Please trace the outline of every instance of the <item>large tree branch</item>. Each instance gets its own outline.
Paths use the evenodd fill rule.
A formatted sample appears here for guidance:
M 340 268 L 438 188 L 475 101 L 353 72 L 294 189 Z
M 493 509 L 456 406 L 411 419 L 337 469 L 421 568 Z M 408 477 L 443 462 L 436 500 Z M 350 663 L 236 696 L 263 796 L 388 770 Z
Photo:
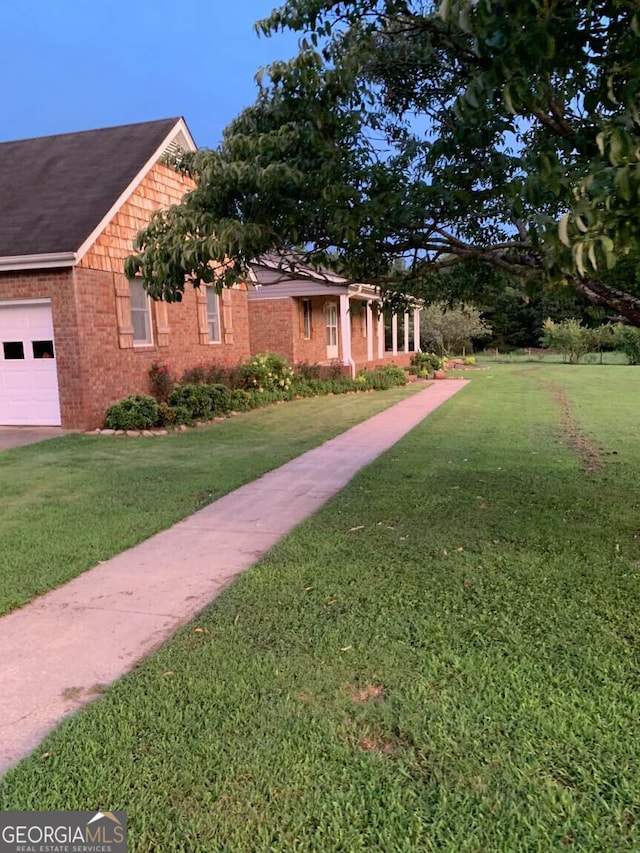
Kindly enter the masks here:
M 572 276 L 567 279 L 575 290 L 582 294 L 593 303 L 598 305 L 616 310 L 624 317 L 628 319 L 634 326 L 640 326 L 640 299 L 630 294 L 605 285 L 601 282 L 591 279 L 584 279 L 577 276 Z
M 543 125 L 551 130 L 556 134 L 570 141 L 575 139 L 575 131 L 565 119 L 557 114 L 558 110 L 552 100 L 550 103 L 550 114 L 540 107 L 534 107 L 531 112 Z

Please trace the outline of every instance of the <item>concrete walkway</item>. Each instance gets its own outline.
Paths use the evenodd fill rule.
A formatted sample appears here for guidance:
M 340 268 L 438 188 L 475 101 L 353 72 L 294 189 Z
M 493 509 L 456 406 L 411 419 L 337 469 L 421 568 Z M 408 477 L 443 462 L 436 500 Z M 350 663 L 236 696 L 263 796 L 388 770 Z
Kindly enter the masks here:
M 66 434 L 69 430 L 64 430 L 59 427 L 10 427 L 2 426 L 0 429 L 0 451 L 12 448 L 40 442 L 50 438 L 58 437 Z
M 101 687 L 122 676 L 210 602 L 239 573 L 256 562 L 288 532 L 342 489 L 358 471 L 388 449 L 433 411 L 468 383 L 462 380 L 442 380 L 213 503 L 179 523 L 0 619 L 0 774 L 32 750 L 67 715 L 98 696 Z

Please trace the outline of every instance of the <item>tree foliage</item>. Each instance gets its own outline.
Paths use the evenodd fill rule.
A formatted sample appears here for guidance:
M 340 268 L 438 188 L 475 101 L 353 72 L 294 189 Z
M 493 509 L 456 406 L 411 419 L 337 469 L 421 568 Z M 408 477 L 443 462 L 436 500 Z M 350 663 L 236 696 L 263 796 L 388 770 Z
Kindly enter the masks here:
M 350 279 L 372 281 L 384 287 L 420 288 L 430 270 L 478 260 L 538 283 L 544 279 L 564 280 L 582 294 L 640 324 L 639 297 L 604 280 L 605 271 L 637 246 L 640 233 L 640 12 L 636 0 L 342 0 L 288 0 L 257 28 L 267 36 L 285 28 L 300 32 L 299 53 L 289 62 L 277 62 L 259 74 L 257 102 L 230 124 L 218 149 L 186 155 L 178 166 L 196 178 L 199 186 L 180 205 L 156 217 L 139 238 L 139 253 L 128 262 L 128 273 L 141 272 L 154 296 L 179 299 L 186 280 L 226 286 L 245 273 L 248 261 L 268 251 L 301 252 L 309 263 L 329 264 Z
M 442 355 L 449 355 L 453 352 L 461 352 L 464 345 L 468 346 L 472 339 L 484 339 L 491 335 L 491 329 L 484 321 L 479 310 L 474 306 L 462 303 L 452 306 L 442 303 L 434 303 L 424 307 L 420 314 L 421 340 L 423 345 Z
M 586 330 L 578 320 L 570 319 L 557 323 L 548 318 L 543 325 L 542 343 L 545 348 L 559 351 L 569 363 L 574 364 L 578 362 L 582 356 L 589 352 L 589 341 L 586 334 Z

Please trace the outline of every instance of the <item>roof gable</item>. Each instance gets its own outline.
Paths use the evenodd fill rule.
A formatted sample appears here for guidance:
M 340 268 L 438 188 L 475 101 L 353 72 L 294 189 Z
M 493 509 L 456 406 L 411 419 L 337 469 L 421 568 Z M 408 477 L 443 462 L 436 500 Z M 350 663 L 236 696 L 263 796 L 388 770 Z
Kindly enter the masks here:
M 163 120 L 12 142 L 0 143 L 0 258 L 7 257 L 75 253 L 91 238 L 141 172 L 179 123 L 183 125 L 181 119 L 171 118 Z

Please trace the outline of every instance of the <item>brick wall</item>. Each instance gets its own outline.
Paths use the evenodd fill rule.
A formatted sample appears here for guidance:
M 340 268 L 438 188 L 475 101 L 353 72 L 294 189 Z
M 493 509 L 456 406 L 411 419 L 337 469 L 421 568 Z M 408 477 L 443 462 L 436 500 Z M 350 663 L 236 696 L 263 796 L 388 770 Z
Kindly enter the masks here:
M 324 305 L 328 302 L 334 302 L 339 306 L 339 300 L 335 296 L 311 297 L 312 311 L 312 333 L 309 339 L 304 338 L 304 323 L 303 298 L 287 298 L 249 301 L 249 322 L 252 353 L 268 351 L 279 352 L 293 363 L 303 363 L 316 364 L 327 363 L 326 330 Z M 378 324 L 376 318 L 372 316 L 373 361 L 368 361 L 367 337 L 363 333 L 367 309 L 355 310 L 350 314 L 352 356 L 358 369 L 367 366 L 389 363 L 408 365 L 410 357 L 401 353 L 392 358 L 390 354 L 381 360 L 377 360 L 378 348 Z M 343 353 L 340 322 L 338 315 L 338 338 L 340 358 Z
M 366 303 L 359 301 L 351 300 L 350 305 L 351 331 L 351 343 L 352 357 L 356 364 L 367 361 L 367 338 L 365 333 L 366 329 Z M 373 319 L 374 333 L 374 345 L 373 354 L 377 354 L 375 332 L 376 323 Z
M 379 359 L 375 358 L 371 361 L 361 360 L 363 361 L 356 360 L 356 367 L 358 371 L 364 368 L 371 369 L 377 367 L 391 364 L 402 367 L 409 367 L 413 353 L 398 352 L 395 356 L 388 352 L 383 359 Z
M 249 358 L 249 347 L 246 291 L 242 290 L 231 290 L 231 308 L 233 316 L 233 344 L 200 343 L 195 292 L 191 286 L 186 289 L 183 302 L 167 305 L 168 333 L 167 346 L 157 346 L 156 304 L 151 303 L 151 311 L 154 345 L 121 349 L 118 343 L 114 280 L 116 274 L 98 270 L 76 269 L 74 273 L 80 315 L 83 319 L 78 332 L 83 355 L 82 361 L 88 387 L 81 412 L 76 413 L 75 426 L 90 427 L 99 425 L 108 406 L 129 393 L 150 393 L 149 369 L 154 362 L 168 365 L 173 373 L 180 376 L 185 369 L 204 364 L 232 365 Z
M 303 298 L 292 300 L 294 304 L 293 345 L 294 353 L 294 359 L 296 363 L 307 363 L 311 364 L 326 363 L 327 359 L 325 308 L 326 303 L 333 302 L 338 306 L 338 339 L 339 353 L 341 353 L 341 335 L 339 313 L 339 300 L 335 297 L 312 297 L 311 302 L 311 336 L 308 340 L 304 338 Z
M 294 337 L 293 330 L 297 328 L 297 321 L 295 300 L 290 298 L 249 301 L 248 308 L 250 348 L 252 354 L 267 352 L 273 352 L 281 354 L 291 362 L 295 362 L 294 349 Z

